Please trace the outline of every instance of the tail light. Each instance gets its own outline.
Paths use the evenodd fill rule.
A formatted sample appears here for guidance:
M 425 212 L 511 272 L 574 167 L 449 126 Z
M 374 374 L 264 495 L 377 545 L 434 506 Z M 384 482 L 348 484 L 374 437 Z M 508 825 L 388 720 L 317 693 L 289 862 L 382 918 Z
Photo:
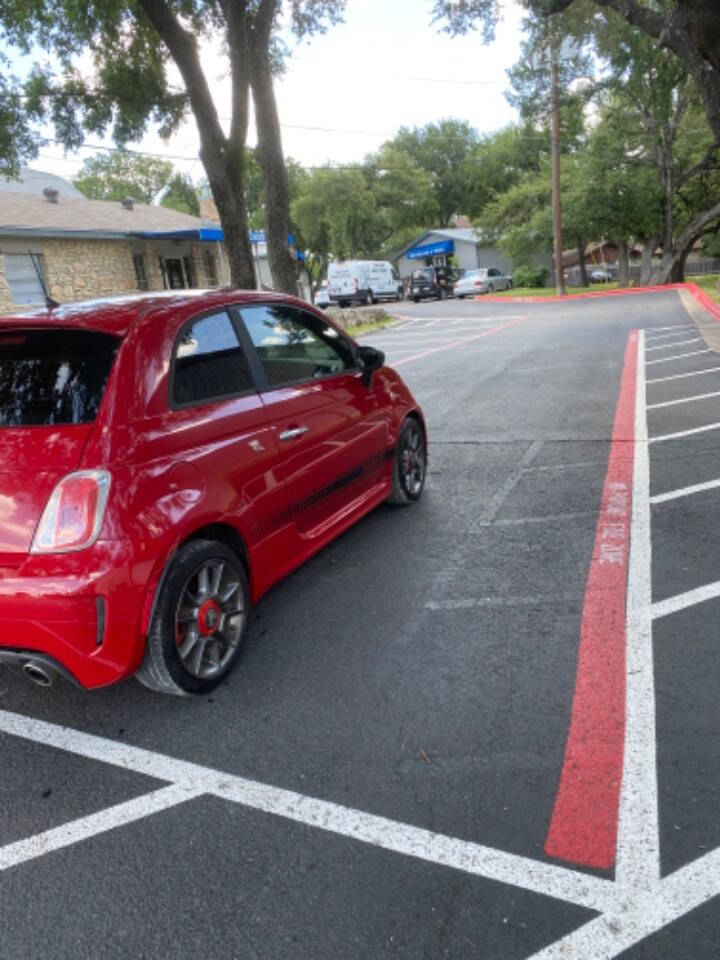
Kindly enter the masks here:
M 483 285 L 483 281 L 477 280 L 474 282 L 474 286 L 476 287 L 480 287 Z
M 110 475 L 104 470 L 84 470 L 69 474 L 60 481 L 52 492 L 36 530 L 30 552 L 34 554 L 50 554 L 70 552 L 86 549 L 97 540 L 103 521 L 110 485 Z

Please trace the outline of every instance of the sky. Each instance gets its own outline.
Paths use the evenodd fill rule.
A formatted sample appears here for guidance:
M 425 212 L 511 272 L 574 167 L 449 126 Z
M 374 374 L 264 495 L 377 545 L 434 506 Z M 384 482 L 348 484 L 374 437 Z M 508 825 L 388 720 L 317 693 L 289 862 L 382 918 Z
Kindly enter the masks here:
M 348 0 L 344 23 L 307 42 L 294 45 L 285 76 L 275 84 L 285 153 L 307 166 L 358 162 L 393 136 L 400 126 L 421 126 L 449 116 L 464 119 L 481 132 L 492 132 L 517 118 L 504 96 L 507 80 L 505 71 L 520 58 L 522 13 L 514 0 L 507 0 L 495 44 L 484 46 L 478 33 L 452 39 L 430 23 L 432 0 Z M 129 148 L 168 156 L 179 170 L 190 174 L 196 182 L 204 178 L 194 121 L 190 118 L 168 143 L 152 132 Z M 99 151 L 88 148 L 67 156 L 59 144 L 47 143 L 31 166 L 71 178 L 78 171 L 84 158 Z M 230 114 L 229 86 L 222 58 L 209 46 L 203 50 L 202 61 L 213 90 L 221 119 Z M 110 140 L 87 136 L 90 144 L 111 144 Z M 249 143 L 254 145 L 255 135 L 251 125 Z

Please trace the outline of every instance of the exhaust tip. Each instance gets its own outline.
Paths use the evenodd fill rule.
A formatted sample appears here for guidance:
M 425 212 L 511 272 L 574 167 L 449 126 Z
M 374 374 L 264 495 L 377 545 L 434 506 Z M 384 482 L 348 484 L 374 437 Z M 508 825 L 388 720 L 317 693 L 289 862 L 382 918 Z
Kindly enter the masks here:
M 44 666 L 32 661 L 28 661 L 23 666 L 23 670 L 25 674 L 31 681 L 40 686 L 44 687 L 48 687 L 52 685 L 54 677 Z

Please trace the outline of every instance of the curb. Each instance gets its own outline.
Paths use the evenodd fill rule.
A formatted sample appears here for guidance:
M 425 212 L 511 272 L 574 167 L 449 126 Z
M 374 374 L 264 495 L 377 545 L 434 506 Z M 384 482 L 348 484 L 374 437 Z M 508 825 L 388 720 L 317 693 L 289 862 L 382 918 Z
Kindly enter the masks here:
M 693 282 L 657 285 L 609 290 L 605 291 L 594 291 L 575 294 L 568 294 L 562 297 L 558 296 L 542 297 L 507 297 L 480 295 L 474 297 L 475 302 L 520 303 L 560 303 L 577 300 L 592 299 L 650 293 L 661 293 L 670 290 L 687 290 L 703 308 L 712 315 L 713 319 L 720 323 L 720 305 L 716 304 L 710 296 Z

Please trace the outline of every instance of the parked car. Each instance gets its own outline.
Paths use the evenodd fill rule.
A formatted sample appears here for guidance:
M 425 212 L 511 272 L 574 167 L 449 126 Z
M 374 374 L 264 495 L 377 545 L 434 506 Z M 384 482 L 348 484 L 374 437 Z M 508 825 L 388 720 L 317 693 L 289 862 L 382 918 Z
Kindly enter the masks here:
M 480 268 L 476 270 L 467 271 L 464 275 L 455 285 L 454 292 L 457 297 L 462 298 L 483 293 L 490 293 L 500 290 L 508 290 L 512 288 L 512 278 L 503 274 L 497 268 Z
M 328 272 L 329 297 L 343 308 L 354 302 L 370 305 L 382 300 L 402 300 L 403 288 L 398 274 L 388 261 L 370 261 L 350 260 L 333 262 L 329 265 Z
M 61 675 L 86 688 L 104 686 L 135 673 L 151 689 L 174 694 L 205 693 L 217 685 L 236 664 L 252 606 L 275 583 L 383 501 L 408 506 L 422 494 L 426 465 L 426 434 L 422 411 L 397 372 L 385 366 L 382 352 L 357 343 L 319 311 L 295 298 L 259 292 L 185 290 L 96 300 L 0 318 L 0 490 L 0 661 L 45 686 Z
M 320 285 L 314 296 L 314 304 L 319 307 L 326 308 L 332 304 L 332 300 L 330 299 L 327 282 Z
M 590 274 L 590 278 L 591 282 L 603 283 L 610 282 L 613 280 L 612 274 L 606 269 L 602 268 L 594 269 Z
M 453 295 L 453 284 L 459 275 L 457 270 L 450 267 L 435 266 L 418 268 L 412 271 L 409 290 L 410 299 L 417 303 L 424 298 L 444 299 Z

